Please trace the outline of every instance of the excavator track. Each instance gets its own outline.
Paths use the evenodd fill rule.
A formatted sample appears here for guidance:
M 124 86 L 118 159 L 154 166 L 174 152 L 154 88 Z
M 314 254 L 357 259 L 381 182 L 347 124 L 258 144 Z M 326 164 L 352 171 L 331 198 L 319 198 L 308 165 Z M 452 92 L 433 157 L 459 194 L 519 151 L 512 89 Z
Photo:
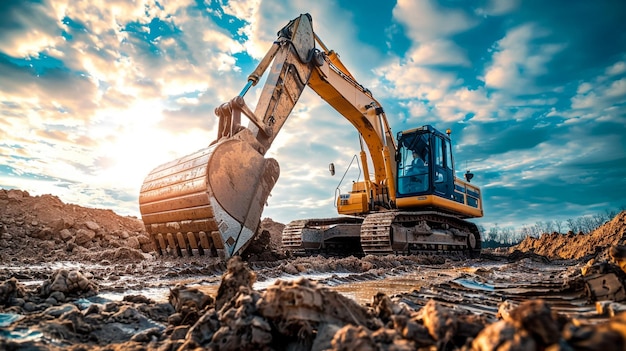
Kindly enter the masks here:
M 282 235 L 282 244 L 285 249 L 297 254 L 298 253 L 304 253 L 304 250 L 302 246 L 302 232 L 306 226 L 308 220 L 296 220 L 287 224 L 283 230 Z
M 361 228 L 361 244 L 363 251 L 367 254 L 381 255 L 392 254 L 394 253 L 391 245 L 390 236 L 391 226 L 398 213 L 394 212 L 383 212 L 368 215 L 364 221 Z
M 364 256 L 358 241 L 360 234 L 360 228 L 363 218 L 359 217 L 349 217 L 326 218 L 318 219 L 296 220 L 287 224 L 283 230 L 282 237 L 283 248 L 295 255 L 318 254 L 323 254 L 345 256 L 353 255 L 360 256 Z
M 457 253 L 461 252 L 471 257 L 480 255 L 481 240 L 477 227 L 472 223 L 451 215 L 435 211 L 421 212 L 411 212 L 391 211 L 368 215 L 363 223 L 361 231 L 361 244 L 365 254 L 383 255 L 388 254 L 439 253 Z
M 472 223 L 451 215 L 434 211 L 420 212 L 388 211 L 370 214 L 363 219 L 355 217 L 348 223 L 345 218 L 337 218 L 302 220 L 295 220 L 288 224 L 283 231 L 283 248 L 295 254 L 319 254 L 331 251 L 346 256 L 358 252 L 363 255 L 383 255 L 394 254 L 405 255 L 421 253 L 460 254 L 471 257 L 476 257 L 480 254 L 481 240 L 477 227 Z

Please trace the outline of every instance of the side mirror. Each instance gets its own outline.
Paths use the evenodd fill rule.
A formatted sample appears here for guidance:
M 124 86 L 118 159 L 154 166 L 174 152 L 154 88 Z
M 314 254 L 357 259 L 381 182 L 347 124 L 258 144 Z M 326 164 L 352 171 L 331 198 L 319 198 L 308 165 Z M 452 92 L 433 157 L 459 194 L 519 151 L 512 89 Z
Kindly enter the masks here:
M 467 172 L 466 170 L 465 176 L 464 174 L 466 181 L 467 179 L 468 184 L 474 176 L 473 172 L 472 174 L 469 170 Z
M 330 163 L 329 166 L 329 171 L 332 177 L 333 176 L 335 175 L 335 168 L 334 163 Z

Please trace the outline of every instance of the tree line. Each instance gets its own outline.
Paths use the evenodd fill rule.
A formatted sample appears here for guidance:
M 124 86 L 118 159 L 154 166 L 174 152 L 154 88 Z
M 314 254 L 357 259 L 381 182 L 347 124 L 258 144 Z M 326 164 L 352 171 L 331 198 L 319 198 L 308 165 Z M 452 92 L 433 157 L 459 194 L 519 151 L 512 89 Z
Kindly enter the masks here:
M 501 227 L 496 223 L 487 230 L 482 225 L 478 225 L 478 228 L 481 233 L 483 240 L 483 247 L 493 247 L 512 246 L 517 244 L 527 237 L 533 237 L 537 238 L 545 233 L 558 233 L 565 234 L 569 233 L 580 234 L 578 233 L 587 234 L 593 231 L 602 225 L 616 217 L 618 213 L 625 210 L 625 206 L 618 210 L 607 210 L 591 215 L 585 215 L 573 218 L 569 218 L 564 220 L 558 219 L 543 221 L 538 221 L 534 224 L 523 225 L 517 228 L 511 226 Z

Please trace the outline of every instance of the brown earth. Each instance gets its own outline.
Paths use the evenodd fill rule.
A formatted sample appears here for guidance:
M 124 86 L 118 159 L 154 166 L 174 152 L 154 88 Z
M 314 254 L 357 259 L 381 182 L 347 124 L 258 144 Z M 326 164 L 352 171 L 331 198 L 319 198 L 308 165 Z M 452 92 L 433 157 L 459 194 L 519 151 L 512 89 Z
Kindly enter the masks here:
M 259 234 L 242 256 L 248 264 L 236 257 L 227 263 L 209 257 L 156 258 L 139 218 L 119 216 L 109 210 L 92 209 L 66 204 L 53 195 L 31 196 L 21 190 L 0 190 L 0 350 L 199 350 L 413 350 L 417 349 L 460 350 L 622 350 L 626 344 L 626 306 L 616 302 L 625 300 L 622 271 L 606 262 L 610 248 L 625 243 L 626 211 L 587 236 L 551 234 L 525 240 L 506 254 L 488 253 L 478 260 L 434 256 L 368 256 L 361 258 L 290 257 L 280 250 L 280 234 L 284 225 L 265 217 Z M 374 282 L 391 277 L 415 280 L 413 288 L 394 296 L 379 289 L 366 304 L 360 304 L 328 287 L 353 282 Z M 610 272 L 619 289 L 606 295 L 613 299 L 594 303 L 584 271 L 606 288 L 606 272 Z M 167 301 L 154 300 L 141 293 L 153 289 L 169 289 Z M 291 276 L 257 291 L 253 283 Z M 316 281 L 296 276 L 323 272 L 328 273 Z M 120 301 L 103 298 L 107 294 L 125 294 Z M 208 291 L 203 288 L 214 283 L 220 288 Z
M 17 261 L 27 263 L 52 262 L 62 260 L 100 261 L 105 258 L 120 260 L 132 260 L 143 259 L 144 254 L 152 251 L 152 244 L 143 227 L 143 223 L 137 217 L 122 217 L 109 210 L 86 208 L 76 205 L 63 203 L 58 197 L 50 195 L 31 196 L 25 191 L 0 189 L 0 262 Z
M 528 237 L 508 251 L 512 253 L 516 251 L 529 252 L 544 256 L 550 259 L 573 259 L 596 258 L 596 260 L 607 260 L 609 257 L 609 249 L 613 246 L 623 245 L 626 244 L 626 211 L 623 211 L 614 218 L 589 234 L 578 233 L 580 234 L 569 233 L 565 235 L 557 233 L 547 234 L 543 234 L 538 238 Z

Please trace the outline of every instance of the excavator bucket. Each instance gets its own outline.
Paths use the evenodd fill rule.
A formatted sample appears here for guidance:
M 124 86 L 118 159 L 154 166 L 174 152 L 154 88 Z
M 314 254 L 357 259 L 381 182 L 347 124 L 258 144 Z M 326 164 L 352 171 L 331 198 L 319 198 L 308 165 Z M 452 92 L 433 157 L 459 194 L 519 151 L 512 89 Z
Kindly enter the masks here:
M 254 236 L 259 225 L 261 213 L 268 197 L 279 176 L 279 165 L 274 159 L 266 159 L 248 143 L 234 138 L 224 138 L 209 147 L 157 167 L 147 175 L 141 188 L 139 201 L 142 218 L 147 231 L 150 235 L 157 251 L 162 255 L 167 253 L 178 256 L 195 254 L 217 256 L 225 259 L 242 252 Z
M 144 181 L 139 196 L 140 210 L 145 227 L 159 253 L 178 256 L 200 254 L 207 254 L 225 259 L 242 252 L 254 237 L 259 226 L 262 211 L 267 199 L 279 176 L 279 166 L 275 160 L 263 158 L 306 85 L 313 69 L 312 61 L 319 63 L 323 57 L 314 46 L 314 35 L 309 14 L 304 14 L 288 23 L 278 34 L 278 38 L 254 71 L 248 78 L 248 83 L 240 95 L 216 108 L 215 113 L 219 119 L 217 139 L 208 147 L 189 155 L 162 165 L 150 172 Z M 270 71 L 254 112 L 247 106 L 243 97 L 250 87 L 255 85 L 268 67 Z M 250 122 L 247 128 L 241 125 L 241 114 L 246 116 Z

